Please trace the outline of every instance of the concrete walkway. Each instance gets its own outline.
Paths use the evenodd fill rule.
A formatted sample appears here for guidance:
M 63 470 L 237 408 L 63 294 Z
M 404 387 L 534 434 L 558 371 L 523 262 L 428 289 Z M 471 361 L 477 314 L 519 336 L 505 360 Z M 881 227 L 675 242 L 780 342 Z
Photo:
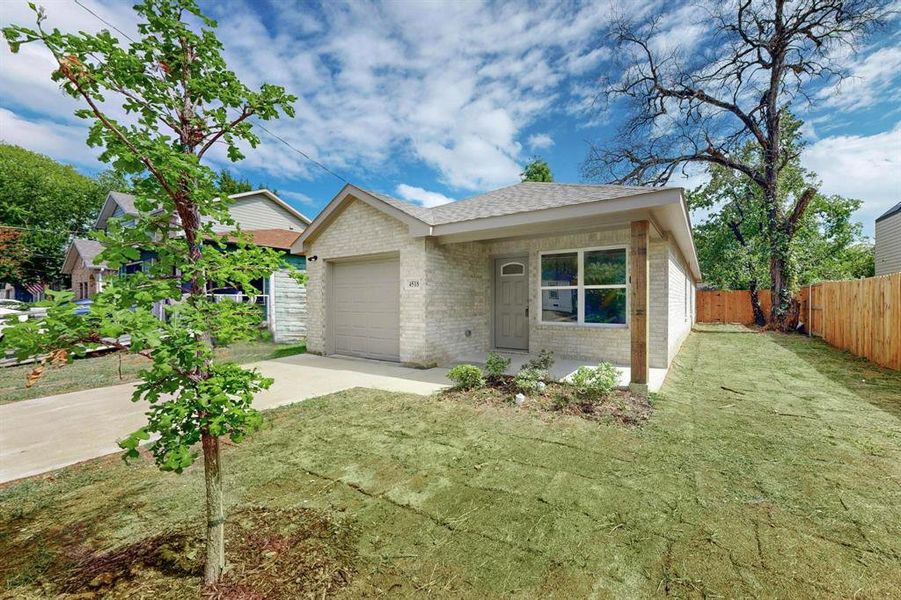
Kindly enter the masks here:
M 31 476 L 118 451 L 117 441 L 145 424 L 146 403 L 133 403 L 129 401 L 135 384 L 124 384 L 11 403 L 0 407 L 0 482 Z M 275 378 L 275 382 L 270 389 L 256 397 L 254 404 L 257 408 L 268 409 L 355 387 L 364 387 L 428 395 L 448 385 L 445 369 L 418 370 L 381 362 L 304 354 L 252 364 L 266 375 Z

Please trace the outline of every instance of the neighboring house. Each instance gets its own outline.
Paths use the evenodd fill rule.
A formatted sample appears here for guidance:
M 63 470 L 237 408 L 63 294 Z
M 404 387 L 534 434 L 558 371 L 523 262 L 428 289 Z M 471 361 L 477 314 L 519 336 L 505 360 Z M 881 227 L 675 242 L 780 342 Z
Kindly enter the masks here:
M 495 349 L 531 352 L 547 349 L 559 356 L 632 365 L 632 382 L 647 383 L 647 366 L 667 368 L 691 328 L 695 312 L 695 283 L 701 278 L 682 189 L 526 182 L 434 208 L 422 208 L 347 184 L 302 234 L 292 249 L 308 256 L 308 348 L 314 352 L 351 355 L 423 365 L 446 364 Z
M 65 256 L 62 268 L 62 273 L 70 275 L 72 288 L 76 300 L 83 300 L 91 298 L 102 289 L 104 281 L 110 277 L 117 275 L 117 272 L 107 268 L 105 264 L 96 259 L 102 250 L 102 246 L 100 242 L 88 239 L 75 239 L 70 245 Z
M 901 272 L 901 201 L 875 220 L 875 276 Z
M 41 301 L 45 299 L 45 294 L 46 288 L 44 284 L 39 282 L 26 284 L 20 283 L 7 283 L 0 284 L 0 299 L 11 299 L 28 303 Z
M 306 269 L 304 256 L 291 255 L 290 248 L 311 221 L 268 190 L 263 189 L 231 196 L 234 201 L 228 208 L 234 222 L 257 244 L 281 250 L 289 264 L 300 270 Z M 265 321 L 276 342 L 296 341 L 304 336 L 306 328 L 306 289 L 289 276 L 286 268 L 261 281 L 255 287 L 261 291 L 260 295 L 248 297 L 239 290 L 210 290 L 214 298 L 254 302 L 262 305 Z M 77 299 L 90 298 L 101 289 L 103 280 L 115 274 L 95 260 L 102 246 L 94 240 L 75 239 L 67 251 L 63 272 L 72 275 L 72 287 Z M 120 218 L 127 224 L 129 215 L 138 215 L 133 196 L 118 192 L 110 192 L 100 212 L 94 228 L 105 229 L 110 218 Z M 119 273 L 126 274 L 143 269 L 147 263 L 154 260 L 154 252 L 144 250 L 139 261 L 121 267 Z M 231 230 L 235 226 L 214 224 L 214 230 L 222 232 Z

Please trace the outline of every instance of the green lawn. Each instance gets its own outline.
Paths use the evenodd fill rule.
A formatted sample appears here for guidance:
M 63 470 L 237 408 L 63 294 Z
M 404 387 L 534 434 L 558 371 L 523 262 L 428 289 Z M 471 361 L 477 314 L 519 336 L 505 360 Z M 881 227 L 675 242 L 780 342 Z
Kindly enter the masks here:
M 570 417 L 547 418 L 513 408 L 492 408 L 369 390 L 351 390 L 269 413 L 272 426 L 226 454 L 232 588 L 253 597 L 294 597 L 303 589 L 311 595 L 485 597 L 684 597 L 901 598 L 901 373 L 889 372 L 803 337 L 710 328 L 687 339 L 648 423 L 640 429 L 626 429 Z M 198 467 L 181 476 L 158 473 L 148 462 L 128 466 L 112 457 L 0 488 L 0 580 L 16 598 L 93 590 L 115 597 L 197 598 L 203 478 Z
M 48 367 L 39 382 L 30 388 L 25 387 L 26 377 L 35 365 L 25 365 L 10 367 L 0 367 L 0 404 L 57 394 L 137 381 L 137 373 L 149 363 L 146 358 L 120 353 L 110 353 L 103 355 L 95 355 L 76 360 L 61 368 Z M 221 358 L 234 360 L 244 363 L 301 353 L 305 351 L 305 344 L 282 345 L 269 342 L 260 341 L 235 344 L 229 347 L 217 349 L 217 353 Z

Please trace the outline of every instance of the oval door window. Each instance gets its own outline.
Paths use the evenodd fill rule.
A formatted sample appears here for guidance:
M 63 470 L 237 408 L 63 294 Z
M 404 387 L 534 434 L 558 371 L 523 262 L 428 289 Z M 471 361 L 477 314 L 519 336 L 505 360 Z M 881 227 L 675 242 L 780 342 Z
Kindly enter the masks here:
M 517 262 L 505 263 L 507 264 L 502 265 L 501 270 L 501 276 L 520 276 L 524 275 L 524 264 Z

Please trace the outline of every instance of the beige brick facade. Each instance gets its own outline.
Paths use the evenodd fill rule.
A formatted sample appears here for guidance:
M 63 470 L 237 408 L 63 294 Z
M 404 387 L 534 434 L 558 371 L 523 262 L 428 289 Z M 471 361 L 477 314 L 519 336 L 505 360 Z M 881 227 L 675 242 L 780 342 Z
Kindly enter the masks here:
M 115 275 L 115 271 L 105 270 L 85 266 L 83 261 L 79 259 L 78 264 L 72 271 L 71 276 L 71 288 L 77 300 L 92 298 L 101 289 L 103 280 Z
M 629 226 L 594 231 L 510 240 L 441 244 L 433 238 L 413 238 L 405 224 L 357 200 L 352 200 L 310 244 L 306 256 L 317 256 L 318 260 L 308 262 L 308 347 L 313 352 L 330 353 L 327 335 L 329 262 L 358 257 L 396 255 L 400 262 L 400 357 L 402 362 L 422 365 L 445 364 L 459 358 L 481 354 L 492 349 L 494 257 L 529 255 L 529 350 L 534 353 L 542 349 L 552 350 L 557 356 L 608 361 L 628 366 L 630 355 L 630 331 L 627 325 L 606 327 L 552 324 L 540 322 L 539 252 L 605 246 L 629 246 L 630 236 Z M 670 243 L 656 239 L 649 248 L 650 288 L 650 366 L 666 367 L 679 343 L 670 344 L 671 310 L 675 310 L 675 302 L 669 299 L 671 258 Z M 683 338 L 681 328 L 672 332 Z

